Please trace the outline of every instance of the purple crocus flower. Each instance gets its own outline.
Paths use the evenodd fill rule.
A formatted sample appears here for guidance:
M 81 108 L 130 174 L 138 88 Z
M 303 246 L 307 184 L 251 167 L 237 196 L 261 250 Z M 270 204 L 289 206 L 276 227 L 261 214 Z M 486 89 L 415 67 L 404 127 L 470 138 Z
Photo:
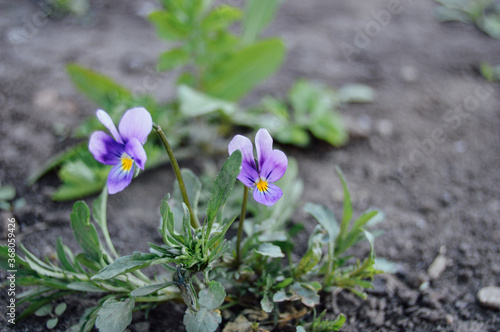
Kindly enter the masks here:
M 89 150 L 96 160 L 106 165 L 114 165 L 109 173 L 107 181 L 108 190 L 109 194 L 114 194 L 121 191 L 130 184 L 134 175 L 134 169 L 136 164 L 140 169 L 143 169 L 147 159 L 146 153 L 143 147 L 152 128 L 152 119 L 150 114 L 145 108 L 134 108 L 125 112 L 119 123 L 118 131 L 110 116 L 104 110 L 97 110 L 96 114 L 99 120 L 109 131 L 113 137 L 102 131 L 95 132 L 91 135 L 89 143 Z
M 256 201 L 267 206 L 272 206 L 282 197 L 283 193 L 279 187 L 273 184 L 283 176 L 286 170 L 288 162 L 286 156 L 282 151 L 272 148 L 273 142 L 272 138 L 266 129 L 261 129 L 256 133 L 255 142 L 257 154 L 257 166 L 254 158 L 254 154 L 252 142 L 246 137 L 240 135 L 236 135 L 229 144 L 228 151 L 230 155 L 237 150 L 242 151 L 242 168 L 238 178 L 243 184 L 249 188 L 254 188 L 253 196 Z

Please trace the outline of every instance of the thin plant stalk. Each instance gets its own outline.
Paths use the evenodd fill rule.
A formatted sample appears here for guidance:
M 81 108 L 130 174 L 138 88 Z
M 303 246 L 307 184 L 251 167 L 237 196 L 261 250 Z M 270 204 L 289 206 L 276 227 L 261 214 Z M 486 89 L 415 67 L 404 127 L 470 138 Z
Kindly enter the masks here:
M 243 230 L 243 226 L 245 218 L 246 213 L 246 209 L 248 197 L 249 188 L 245 186 L 244 185 L 244 190 L 242 207 L 240 217 L 237 234 L 236 253 L 236 258 L 235 265 L 236 269 L 238 268 L 241 262 L 241 243 Z
M 180 187 L 181 193 L 183 200 L 187 207 L 190 214 L 190 218 L 191 226 L 196 229 L 201 227 L 199 222 L 195 216 L 192 209 L 188 196 L 184 181 L 177 161 L 174 155 L 171 147 L 167 139 L 160 126 L 154 123 L 153 122 L 153 127 L 156 131 L 160 137 L 168 155 L 173 169 Z

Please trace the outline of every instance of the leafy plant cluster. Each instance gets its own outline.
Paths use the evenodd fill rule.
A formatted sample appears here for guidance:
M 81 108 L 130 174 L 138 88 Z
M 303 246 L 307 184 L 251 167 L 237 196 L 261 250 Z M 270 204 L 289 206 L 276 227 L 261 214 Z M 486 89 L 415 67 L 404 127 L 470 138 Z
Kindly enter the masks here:
M 500 4 L 494 0 L 434 0 L 440 5 L 436 7 L 435 11 L 437 18 L 441 21 L 456 21 L 475 25 L 484 32 L 494 38 L 500 39 Z
M 149 243 L 150 251 L 118 257 L 108 232 L 106 215 L 107 197 L 106 187 L 92 205 L 92 212 L 84 201 L 75 202 L 70 218 L 75 239 L 82 251 L 76 255 L 58 238 L 56 245 L 56 258 L 41 260 L 20 243 L 24 257 L 16 256 L 18 286 L 34 286 L 18 296 L 18 305 L 26 304 L 20 320 L 33 313 L 39 316 L 50 316 L 46 327 L 53 328 L 66 308 L 63 304 L 65 296 L 78 293 L 92 293 L 101 296 L 95 306 L 87 309 L 72 331 L 91 331 L 94 325 L 102 332 L 124 331 L 131 322 L 133 310 L 149 310 L 164 301 L 183 301 L 187 307 L 183 321 L 188 332 L 214 332 L 223 321 L 221 311 L 227 311 L 226 325 L 233 324 L 255 328 L 280 329 L 286 326 L 297 326 L 297 331 L 335 331 L 343 325 L 345 318 L 342 314 L 333 320 L 326 319 L 324 310 L 319 316 L 314 309 L 322 306 L 319 298 L 334 287 L 349 290 L 362 297 L 366 296 L 364 290 L 371 287 L 370 279 L 379 272 L 375 267 L 374 237 L 366 228 L 384 219 L 378 210 L 368 211 L 353 220 L 349 191 L 340 170 L 339 174 L 344 188 L 344 204 L 342 218 L 338 222 L 331 210 L 322 205 L 307 203 L 303 209 L 318 222 L 310 237 L 307 248 L 299 261 L 292 261 L 293 237 L 300 230 L 301 224 L 290 225 L 289 220 L 299 202 L 303 184 L 297 178 L 298 170 L 295 162 L 291 160 L 287 174 L 278 182 L 286 194 L 272 209 L 260 209 L 255 205 L 250 204 L 244 230 L 246 235 L 242 243 L 242 264 L 235 264 L 235 243 L 227 234 L 238 215 L 233 208 L 239 203 L 233 191 L 242 161 L 242 154 L 237 150 L 227 159 L 211 188 L 204 188 L 196 175 L 188 170 L 182 170 L 187 190 L 196 218 L 204 221 L 199 229 L 191 226 L 189 211 L 180 199 L 177 188 L 171 198 L 168 194 L 161 202 L 159 232 L 163 243 Z M 366 239 L 370 245 L 369 257 L 354 262 L 347 249 Z M 8 246 L 0 248 L 2 268 L 7 269 Z M 154 274 L 142 270 L 151 266 L 159 266 Z M 60 302 L 55 308 L 49 303 Z
M 138 106 L 144 107 L 151 113 L 154 122 L 159 124 L 169 135 L 172 146 L 176 148 L 180 157 L 201 152 L 208 154 L 226 149 L 215 144 L 207 145 L 207 141 L 216 142 L 215 137 L 230 133 L 234 125 L 255 128 L 265 127 L 282 143 L 304 147 L 310 144 L 313 138 L 323 140 L 335 146 L 341 146 L 347 142 L 348 135 L 338 109 L 348 102 L 371 102 L 374 93 L 369 87 L 362 85 L 348 85 L 336 91 L 323 85 L 307 81 L 299 81 L 294 84 L 285 101 L 268 95 L 260 103 L 245 110 L 238 102 L 255 87 L 278 70 L 285 57 L 286 51 L 283 41 L 278 38 L 262 38 L 262 32 L 271 22 L 280 4 L 280 0 L 248 0 L 244 10 L 225 4 L 213 7 L 210 0 L 163 0 L 163 9 L 152 13 L 149 18 L 156 29 L 158 36 L 171 44 L 171 48 L 159 56 L 156 70 L 180 73 L 177 83 L 177 98 L 165 104 L 159 103 L 149 94 L 137 94 L 104 75 L 76 64 L 68 64 L 67 71 L 74 85 L 93 102 L 110 114 L 113 120 L 118 120 L 125 110 Z M 57 168 L 62 184 L 52 195 L 53 200 L 71 200 L 97 193 L 104 187 L 107 174 L 107 168 L 95 161 L 87 150 L 86 142 L 71 148 L 52 158 L 29 178 L 29 183 L 33 183 L 50 170 Z M 159 140 L 152 139 L 144 146 L 149 160 L 145 168 L 152 168 L 166 161 Z M 90 133 L 101 128 L 96 118 L 92 116 L 74 131 L 75 138 L 87 138 Z

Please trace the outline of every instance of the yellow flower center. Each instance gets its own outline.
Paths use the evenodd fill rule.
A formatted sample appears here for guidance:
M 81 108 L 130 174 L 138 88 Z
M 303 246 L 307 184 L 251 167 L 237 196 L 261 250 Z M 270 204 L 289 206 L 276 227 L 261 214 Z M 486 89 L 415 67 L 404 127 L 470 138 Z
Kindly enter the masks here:
M 133 163 L 133 159 L 129 156 L 127 154 L 123 154 L 121 158 L 122 168 L 124 171 L 128 172 L 132 169 Z
M 260 192 L 264 192 L 267 191 L 268 187 L 268 182 L 264 180 L 261 178 L 259 178 L 258 182 L 255 183 L 255 184 L 257 188 Z

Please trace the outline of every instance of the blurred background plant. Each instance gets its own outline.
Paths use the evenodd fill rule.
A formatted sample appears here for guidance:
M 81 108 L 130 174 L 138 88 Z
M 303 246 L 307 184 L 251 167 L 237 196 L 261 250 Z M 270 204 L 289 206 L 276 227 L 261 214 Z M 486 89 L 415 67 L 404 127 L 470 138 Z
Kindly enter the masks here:
M 456 21 L 464 23 L 470 23 L 474 24 L 485 33 L 496 39 L 500 39 L 500 3 L 494 0 L 434 0 L 440 5 L 435 8 L 436 17 L 441 21 Z
M 171 44 L 171 48 L 158 57 L 157 71 L 180 71 L 177 81 L 177 98 L 165 104 L 160 104 L 151 95 L 137 95 L 107 76 L 76 64 L 68 64 L 67 69 L 68 75 L 78 90 L 106 112 L 117 122 L 125 110 L 137 106 L 145 107 L 151 114 L 154 120 L 168 133 L 172 146 L 177 149 L 178 158 L 195 155 L 201 152 L 205 154 L 225 153 L 226 145 L 213 138 L 230 135 L 235 125 L 255 130 L 264 126 L 281 143 L 305 147 L 311 144 L 313 138 L 326 141 L 336 147 L 346 144 L 348 140 L 348 133 L 339 110 L 345 104 L 355 102 L 372 102 L 375 92 L 368 86 L 357 84 L 344 86 L 337 91 L 318 83 L 299 80 L 291 87 L 286 100 L 270 96 L 264 97 L 261 102 L 246 109 L 239 103 L 250 91 L 278 70 L 285 57 L 286 50 L 282 39 L 261 37 L 263 31 L 272 21 L 281 1 L 277 0 L 248 0 L 244 10 L 224 3 L 213 7 L 210 0 L 161 1 L 163 8 L 150 14 L 149 19 L 156 29 L 158 36 Z M 70 148 L 49 160 L 27 180 L 31 185 L 52 169 L 58 169 L 58 175 L 62 183 L 52 195 L 53 200 L 71 200 L 98 193 L 105 184 L 108 169 L 95 161 L 87 150 L 85 142 Z M 160 142 L 156 138 L 150 140 L 145 146 L 148 157 L 146 168 L 152 168 L 166 161 Z M 102 127 L 95 117 L 91 117 L 72 132 L 74 137 L 82 139 Z

